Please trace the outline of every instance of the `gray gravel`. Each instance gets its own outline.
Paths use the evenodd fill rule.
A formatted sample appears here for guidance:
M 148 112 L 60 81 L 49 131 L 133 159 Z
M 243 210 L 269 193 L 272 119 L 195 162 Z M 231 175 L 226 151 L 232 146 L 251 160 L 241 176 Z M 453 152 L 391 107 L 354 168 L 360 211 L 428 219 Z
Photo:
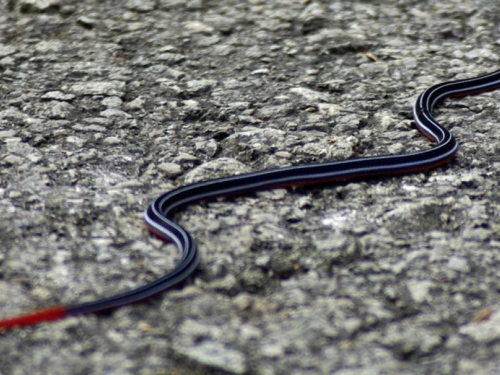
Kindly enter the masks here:
M 236 0 L 149 0 L 145 1 L 0 0 L 0 237 L 0 311 L 2 317 L 59 303 L 87 301 L 140 285 L 173 267 L 178 256 L 176 249 L 145 232 L 140 215 L 157 194 L 190 182 L 286 165 L 421 149 L 430 146 L 411 123 L 411 107 L 421 90 L 441 81 L 474 76 L 497 69 L 500 58 L 499 2 L 493 0 L 435 1 L 387 0 L 381 6 L 369 1 Z M 394 178 L 319 187 L 269 191 L 188 207 L 176 216 L 198 239 L 203 257 L 198 272 L 181 287 L 152 300 L 104 315 L 78 317 L 0 334 L 0 374 L 332 374 L 496 374 L 500 367 L 500 195 L 497 182 L 500 175 L 500 92 L 447 102 L 439 113 L 461 143 L 459 158 L 436 171 Z

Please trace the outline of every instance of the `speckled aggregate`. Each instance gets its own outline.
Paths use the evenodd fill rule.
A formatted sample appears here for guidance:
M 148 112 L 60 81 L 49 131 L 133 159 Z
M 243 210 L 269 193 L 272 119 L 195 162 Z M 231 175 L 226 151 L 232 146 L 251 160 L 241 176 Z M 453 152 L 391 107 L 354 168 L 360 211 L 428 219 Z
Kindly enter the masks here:
M 470 77 L 498 69 L 500 54 L 499 3 L 491 0 L 434 2 L 430 1 L 391 0 L 382 2 L 278 0 L 274 1 L 160 0 L 136 1 L 0 0 L 0 315 L 5 316 L 54 304 L 89 300 L 133 287 L 159 276 L 176 263 L 177 250 L 144 231 L 141 214 L 152 198 L 167 190 L 194 181 L 295 164 L 428 148 L 428 141 L 412 126 L 411 107 L 422 90 L 441 81 Z M 500 174 L 499 91 L 445 103 L 438 115 L 460 141 L 459 157 L 449 165 L 427 173 L 351 183 L 263 192 L 190 206 L 176 215 L 199 241 L 202 258 L 199 270 L 184 286 L 145 303 L 120 309 L 105 316 L 85 316 L 0 334 L 0 374 L 236 374 L 496 374 L 499 368 L 500 227 L 498 178 Z

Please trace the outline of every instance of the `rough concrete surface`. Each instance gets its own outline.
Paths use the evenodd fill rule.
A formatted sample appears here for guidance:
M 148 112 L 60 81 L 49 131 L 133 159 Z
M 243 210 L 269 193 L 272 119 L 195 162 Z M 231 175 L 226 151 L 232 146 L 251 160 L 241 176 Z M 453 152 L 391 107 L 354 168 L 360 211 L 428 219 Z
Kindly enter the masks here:
M 411 107 L 419 93 L 432 84 L 497 70 L 500 58 L 500 2 L 491 0 L 412 1 L 200 0 L 0 0 L 0 313 L 2 317 L 60 303 L 89 301 L 143 284 L 175 266 L 177 249 L 148 234 L 142 224 L 142 212 L 157 194 L 190 182 L 275 167 L 421 149 L 430 146 L 411 121 Z M 496 374 L 500 364 L 500 193 L 497 186 L 500 173 L 500 91 L 447 102 L 437 112 L 461 143 L 459 157 L 448 165 L 426 173 L 317 187 L 270 191 L 190 206 L 175 215 L 199 242 L 202 256 L 198 272 L 179 288 L 142 303 L 102 315 L 81 316 L 0 334 L 0 374 L 288 374 Z

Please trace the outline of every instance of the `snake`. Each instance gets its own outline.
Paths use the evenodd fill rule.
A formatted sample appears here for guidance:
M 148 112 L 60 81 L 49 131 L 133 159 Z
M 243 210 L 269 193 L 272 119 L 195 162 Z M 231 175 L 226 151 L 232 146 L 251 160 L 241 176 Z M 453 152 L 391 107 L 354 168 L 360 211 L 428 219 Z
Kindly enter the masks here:
M 185 206 L 222 197 L 236 196 L 262 190 L 340 182 L 375 177 L 395 176 L 428 171 L 451 161 L 457 153 L 458 144 L 452 133 L 440 124 L 433 114 L 435 107 L 448 98 L 458 98 L 494 90 L 500 87 L 500 70 L 472 78 L 444 82 L 432 86 L 421 93 L 413 107 L 413 119 L 418 130 L 433 143 L 432 147 L 412 152 L 361 157 L 355 157 L 344 160 L 295 165 L 220 178 L 198 182 L 179 187 L 161 195 L 152 202 L 145 212 L 144 217 L 147 229 L 160 238 L 176 245 L 180 253 L 180 259 L 170 271 L 158 278 L 134 289 L 93 301 L 66 305 L 62 304 L 7 318 L 0 320 L 0 329 L 32 325 L 76 315 L 104 312 L 142 301 L 165 291 L 182 282 L 196 271 L 200 258 L 199 249 L 193 236 L 173 218 L 174 212 Z

